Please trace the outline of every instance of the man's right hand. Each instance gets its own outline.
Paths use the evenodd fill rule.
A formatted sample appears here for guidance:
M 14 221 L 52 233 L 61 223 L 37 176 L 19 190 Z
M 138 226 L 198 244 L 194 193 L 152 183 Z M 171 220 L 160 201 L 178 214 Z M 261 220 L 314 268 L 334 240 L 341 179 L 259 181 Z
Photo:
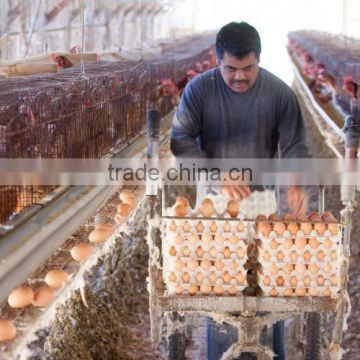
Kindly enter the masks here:
M 249 196 L 251 193 L 249 186 L 245 185 L 226 185 L 221 188 L 221 192 L 225 194 L 231 199 L 241 200 Z

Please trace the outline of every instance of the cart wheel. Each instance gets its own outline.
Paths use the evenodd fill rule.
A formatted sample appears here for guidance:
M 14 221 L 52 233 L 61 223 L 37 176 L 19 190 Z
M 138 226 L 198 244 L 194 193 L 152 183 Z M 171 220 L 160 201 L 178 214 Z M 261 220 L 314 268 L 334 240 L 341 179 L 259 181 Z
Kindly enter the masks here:
M 321 319 L 320 314 L 316 313 L 308 313 L 306 321 L 306 343 L 305 360 L 320 360 L 320 352 L 321 334 L 320 329 L 321 323 Z

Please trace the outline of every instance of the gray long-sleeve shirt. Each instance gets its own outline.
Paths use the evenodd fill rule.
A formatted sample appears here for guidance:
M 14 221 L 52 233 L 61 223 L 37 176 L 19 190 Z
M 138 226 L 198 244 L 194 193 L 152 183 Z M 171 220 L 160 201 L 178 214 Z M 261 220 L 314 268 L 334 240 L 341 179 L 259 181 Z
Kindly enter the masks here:
M 211 158 L 271 158 L 275 156 L 279 147 L 281 157 L 291 158 L 300 157 L 308 157 L 308 151 L 305 142 L 305 132 L 301 112 L 295 94 L 284 82 L 266 70 L 261 67 L 255 83 L 246 93 L 236 93 L 227 86 L 221 76 L 219 68 L 214 68 L 192 79 L 185 88 L 172 124 L 171 141 L 171 150 L 176 157 Z

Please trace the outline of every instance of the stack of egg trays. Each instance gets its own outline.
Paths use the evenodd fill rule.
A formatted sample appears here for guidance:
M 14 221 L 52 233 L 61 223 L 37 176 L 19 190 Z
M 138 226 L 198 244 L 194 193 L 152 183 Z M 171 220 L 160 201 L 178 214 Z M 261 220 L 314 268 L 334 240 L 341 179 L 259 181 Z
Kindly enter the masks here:
M 182 295 L 215 295 L 213 286 L 218 285 L 224 290 L 223 294 L 216 293 L 218 295 L 231 296 L 239 296 L 247 285 L 246 279 L 247 273 L 244 266 L 247 261 L 247 254 L 248 222 L 237 219 L 230 219 L 227 214 L 223 220 L 207 218 L 176 218 L 169 217 L 163 218 L 162 248 L 163 258 L 163 275 L 167 290 L 168 295 L 176 295 L 180 293 L 175 290 L 179 284 L 183 290 Z M 223 236 L 226 239 L 222 245 L 213 240 L 207 245 L 201 239 L 204 233 L 210 233 L 214 236 L 218 234 Z M 209 270 L 205 270 L 200 266 L 201 261 L 206 259 L 211 260 L 211 266 Z M 209 294 L 200 292 L 200 285 L 206 285 L 211 286 L 211 291 Z M 175 263 L 179 258 L 185 265 L 181 271 L 175 269 Z M 188 265 L 191 260 L 198 260 L 198 265 L 195 270 L 189 269 Z M 194 234 L 199 235 L 200 241 L 193 243 L 189 243 L 189 237 Z M 238 243 L 234 245 L 228 240 L 232 235 L 236 235 L 239 239 Z M 215 260 L 221 260 L 225 266 L 220 270 L 215 267 Z M 201 246 L 204 252 L 201 258 L 196 255 L 196 249 Z M 223 227 L 227 220 L 231 226 L 231 231 L 224 231 Z M 185 241 L 181 244 L 176 242 L 176 235 L 181 235 Z M 229 257 L 225 258 L 223 251 L 227 246 L 231 252 Z M 195 294 L 188 291 L 192 285 L 196 285 L 198 289 Z M 188 256 L 183 256 L 182 252 L 187 246 L 191 251 Z M 185 273 L 189 274 L 190 279 L 187 283 L 182 280 Z M 225 283 L 224 277 L 227 271 L 232 278 Z M 210 275 L 213 271 L 216 275 L 216 281 L 210 281 Z M 169 253 L 173 246 L 176 250 L 176 255 L 172 257 Z M 203 274 L 203 278 L 201 282 L 197 281 L 196 276 L 199 273 Z M 211 256 L 210 251 L 214 246 L 216 249 L 216 256 Z M 169 278 L 171 274 L 176 274 L 176 280 L 172 282 Z M 209 228 L 215 221 L 217 230 Z M 189 227 L 185 232 L 183 226 L 187 223 Z M 238 252 L 244 255 L 239 257 Z M 238 226 L 243 230 L 239 231 Z M 200 222 L 203 226 L 199 227 Z
M 340 223 L 338 224 L 339 230 L 335 236 L 327 229 L 322 235 L 318 234 L 316 230 L 313 230 L 307 235 L 300 229 L 295 235 L 291 235 L 289 231 L 285 230 L 282 236 L 278 236 L 276 232 L 272 230 L 268 237 L 257 231 L 258 237 L 261 241 L 259 248 L 259 261 L 261 265 L 261 269 L 258 275 L 259 283 L 264 296 L 270 296 L 273 288 L 279 296 L 298 296 L 295 292 L 297 288 L 307 289 L 305 296 L 310 296 L 309 291 L 310 288 L 316 288 L 318 297 L 330 296 L 334 298 L 338 297 L 338 293 L 340 288 L 340 274 L 342 247 L 341 242 L 341 236 L 342 232 Z M 294 241 L 297 237 L 306 239 L 306 245 L 301 249 L 294 244 L 289 248 L 285 248 L 284 244 L 285 240 L 290 238 Z M 305 273 L 301 274 L 295 270 L 296 264 L 304 264 L 306 267 Z M 310 238 L 316 238 L 319 244 L 316 249 L 312 248 L 309 244 Z M 274 238 L 278 243 L 277 249 L 271 248 L 270 243 Z M 279 287 L 276 281 L 280 275 L 284 280 L 284 284 Z M 318 270 L 313 272 L 309 270 L 309 264 L 316 264 Z M 295 276 L 298 282 L 296 286 L 291 286 L 290 279 Z M 271 273 L 271 267 L 274 265 L 280 269 L 276 274 Z M 308 275 L 311 279 L 310 284 L 305 285 L 303 281 Z M 324 258 L 321 261 L 317 256 L 321 250 L 325 254 Z M 284 271 L 286 264 L 291 264 L 293 269 L 290 271 Z M 295 261 L 291 258 L 290 254 L 295 251 L 298 256 Z M 309 251 L 311 255 L 309 260 L 304 260 L 304 254 Z M 332 245 L 323 245 L 328 237 L 331 241 Z M 269 253 L 271 258 L 264 260 L 264 253 Z M 336 276 L 336 285 L 331 283 L 331 278 Z M 278 254 L 281 251 L 284 257 L 279 261 Z M 323 276 L 320 286 L 318 283 L 318 276 Z M 264 282 L 264 278 L 270 278 L 270 284 Z M 291 295 L 285 290 L 290 288 L 292 289 Z

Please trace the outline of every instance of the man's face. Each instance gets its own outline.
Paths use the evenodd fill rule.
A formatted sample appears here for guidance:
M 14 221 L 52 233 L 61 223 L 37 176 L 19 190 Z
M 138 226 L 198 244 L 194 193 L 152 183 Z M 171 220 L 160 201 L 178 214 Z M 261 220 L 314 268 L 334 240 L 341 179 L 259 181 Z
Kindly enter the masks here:
M 219 66 L 222 77 L 227 86 L 233 90 L 234 92 L 241 93 L 245 92 L 251 88 L 255 82 L 257 78 L 259 71 L 259 61 L 256 57 L 254 52 L 252 52 L 240 59 L 224 51 L 223 60 L 217 59 L 217 62 Z

